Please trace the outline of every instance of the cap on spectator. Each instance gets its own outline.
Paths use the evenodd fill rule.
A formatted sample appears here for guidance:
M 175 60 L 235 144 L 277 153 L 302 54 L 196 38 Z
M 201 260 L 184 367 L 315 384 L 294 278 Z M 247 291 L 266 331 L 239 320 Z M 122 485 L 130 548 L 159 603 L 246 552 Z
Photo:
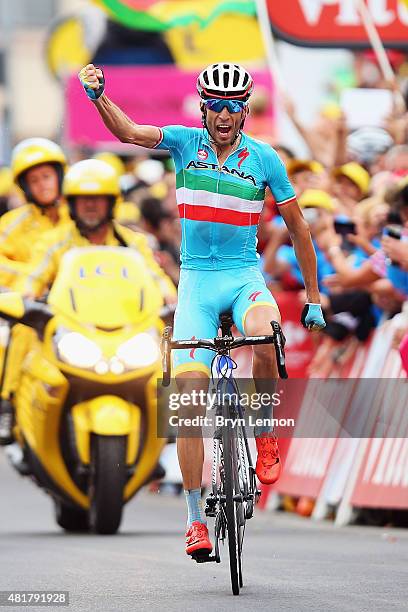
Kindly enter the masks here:
M 333 176 L 337 177 L 340 176 L 345 176 L 356 185 L 360 190 L 363 195 L 365 195 L 368 193 L 370 184 L 370 176 L 368 172 L 359 164 L 355 162 L 349 162 L 333 170 Z
M 126 169 L 124 164 L 118 155 L 110 152 L 102 152 L 94 155 L 94 159 L 97 159 L 103 161 L 112 167 L 115 171 L 119 178 L 126 173 Z
M 307 189 L 302 194 L 299 199 L 299 205 L 303 208 L 311 207 L 316 208 L 320 208 L 328 211 L 329 212 L 334 212 L 336 207 L 332 198 L 328 193 L 322 190 L 314 189 Z
M 320 174 L 323 170 L 323 166 L 319 162 L 312 160 L 291 159 L 287 165 L 287 170 L 289 175 L 292 175 L 300 171 L 305 170 L 309 170 L 316 174 Z

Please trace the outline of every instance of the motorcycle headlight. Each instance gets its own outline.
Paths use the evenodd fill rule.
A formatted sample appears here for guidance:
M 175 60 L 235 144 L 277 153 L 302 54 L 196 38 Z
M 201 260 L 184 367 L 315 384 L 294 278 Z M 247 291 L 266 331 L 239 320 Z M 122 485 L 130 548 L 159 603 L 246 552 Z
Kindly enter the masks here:
M 156 362 L 159 357 L 160 352 L 159 350 L 158 339 L 147 333 L 140 333 L 118 347 L 116 354 L 118 358 L 124 363 L 127 368 L 135 368 L 146 367 Z
M 102 359 L 102 350 L 97 344 L 78 332 L 69 332 L 62 335 L 60 338 L 56 339 L 56 345 L 60 359 L 70 365 L 81 368 L 92 368 Z

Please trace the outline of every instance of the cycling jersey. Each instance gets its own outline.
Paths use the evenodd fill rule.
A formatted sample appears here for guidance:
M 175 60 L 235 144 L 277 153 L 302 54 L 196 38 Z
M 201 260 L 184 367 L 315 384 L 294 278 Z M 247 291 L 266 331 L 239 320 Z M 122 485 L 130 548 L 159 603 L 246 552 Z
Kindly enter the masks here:
M 257 240 L 257 227 L 264 202 L 266 186 L 270 188 L 278 206 L 294 201 L 296 197 L 283 163 L 271 146 L 243 134 L 238 147 L 228 157 L 220 169 L 217 156 L 210 143 L 208 132 L 203 129 L 180 126 L 166 126 L 161 131 L 161 138 L 156 148 L 169 150 L 174 160 L 176 171 L 177 202 L 182 225 L 181 258 L 181 267 L 186 269 L 213 270 L 248 267 L 257 265 L 258 257 L 256 250 Z

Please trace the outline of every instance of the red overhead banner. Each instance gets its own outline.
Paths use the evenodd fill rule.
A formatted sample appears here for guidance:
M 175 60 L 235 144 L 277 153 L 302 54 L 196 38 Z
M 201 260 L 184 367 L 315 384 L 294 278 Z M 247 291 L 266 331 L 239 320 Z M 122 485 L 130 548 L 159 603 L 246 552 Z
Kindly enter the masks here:
M 301 46 L 366 48 L 370 46 L 358 9 L 354 0 L 286 0 L 282 2 L 275 0 L 267 0 L 272 29 L 278 37 Z M 395 47 L 408 48 L 408 6 L 400 0 L 365 0 L 384 45 L 388 47 Z

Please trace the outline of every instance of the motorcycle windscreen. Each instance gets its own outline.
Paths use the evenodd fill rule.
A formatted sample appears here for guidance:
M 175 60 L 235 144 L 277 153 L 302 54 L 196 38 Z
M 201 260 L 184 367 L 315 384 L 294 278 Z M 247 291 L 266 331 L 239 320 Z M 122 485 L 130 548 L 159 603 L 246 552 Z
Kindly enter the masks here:
M 59 272 L 48 297 L 48 303 L 58 312 L 75 319 L 105 329 L 114 329 L 129 325 L 137 325 L 147 318 L 158 315 L 162 304 L 161 293 L 144 260 L 136 251 L 122 247 L 95 247 L 74 248 L 66 253 L 61 261 Z

